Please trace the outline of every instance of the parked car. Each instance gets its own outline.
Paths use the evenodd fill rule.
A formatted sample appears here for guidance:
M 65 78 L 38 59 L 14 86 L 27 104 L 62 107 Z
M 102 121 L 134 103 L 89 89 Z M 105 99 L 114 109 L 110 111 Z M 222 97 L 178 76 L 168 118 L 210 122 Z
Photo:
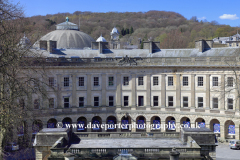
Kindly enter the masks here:
M 230 149 L 240 149 L 240 140 L 230 140 L 229 145 Z

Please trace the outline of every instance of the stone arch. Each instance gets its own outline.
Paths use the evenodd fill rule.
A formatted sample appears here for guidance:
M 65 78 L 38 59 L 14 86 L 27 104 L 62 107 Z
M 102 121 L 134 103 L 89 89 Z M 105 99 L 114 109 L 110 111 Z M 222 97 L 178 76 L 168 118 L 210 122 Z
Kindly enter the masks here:
M 220 124 L 221 125 L 219 120 L 216 118 L 213 119 L 212 118 L 209 124 L 211 125 L 209 126 L 211 130 L 215 133 L 217 137 L 220 137 L 220 132 L 221 132 L 224 132 L 220 130 Z M 215 132 L 214 130 L 215 127 Z M 219 133 L 218 130 L 220 131 Z M 217 125 L 218 123 L 219 125 Z
M 136 132 L 145 132 L 146 130 L 146 117 L 142 115 L 139 115 L 136 119 L 137 129 L 136 127 Z M 145 123 L 145 127 L 144 125 Z
M 224 124 L 224 134 L 226 139 L 235 139 L 235 134 L 229 133 L 229 129 L 231 131 L 234 129 L 230 126 L 232 126 L 236 127 L 234 122 L 231 120 L 226 120 Z M 235 133 L 235 128 L 234 131 Z
M 93 132 L 102 132 L 101 123 L 102 125 L 102 120 L 100 116 L 95 116 L 93 117 L 91 123 L 92 121 L 92 127 L 91 125 L 92 131 Z
M 16 125 L 19 126 L 17 128 L 17 132 L 18 136 L 23 136 L 24 134 L 28 134 L 28 126 L 26 121 L 22 121 L 18 123 L 20 124 Z
M 206 124 L 205 119 L 204 119 L 200 117 L 198 117 L 197 119 L 196 117 L 195 123 L 196 124 L 194 124 L 196 128 L 198 127 L 202 128 L 206 127 Z M 196 127 L 196 125 L 197 125 L 197 126 Z
M 71 124 L 72 124 L 72 119 L 70 117 L 66 117 L 62 120 L 63 128 L 66 128 L 68 123 L 68 125 Z
M 34 120 L 32 124 L 32 134 L 36 134 L 37 133 L 42 129 L 43 129 L 43 124 L 41 120 L 37 119 L 38 120 Z
M 131 128 L 128 126 L 131 125 L 132 121 L 132 118 L 128 115 L 124 115 L 123 117 L 122 115 L 121 121 L 122 129 L 121 127 L 121 132 L 131 132 L 131 130 L 128 130 Z M 126 124 L 130 124 L 128 125 L 124 125 Z
M 77 132 L 87 132 L 87 119 L 83 116 L 82 116 L 78 118 L 77 121 L 77 126 L 78 124 L 77 128 Z
M 175 117 L 171 116 L 167 116 L 169 117 L 166 117 L 165 124 L 169 127 L 166 128 L 166 132 L 176 132 L 176 128 L 172 125 L 175 124 L 176 126 L 176 121 Z
M 181 124 L 183 128 L 191 127 L 191 121 L 189 117 L 185 116 L 181 117 L 180 122 L 180 126 Z
M 152 115 L 150 122 L 151 126 L 153 126 L 151 129 L 151 131 L 155 132 L 159 132 L 161 129 L 161 118 L 158 116 L 154 115 L 153 117 Z M 158 125 L 158 121 L 160 124 Z M 156 126 L 157 124 L 158 126 Z
M 56 127 L 57 123 L 57 120 L 54 118 L 52 118 L 48 120 L 47 123 L 47 128 L 56 128 L 57 126 Z
M 115 116 L 109 115 L 111 116 L 108 116 L 106 120 L 106 124 L 108 124 L 109 125 L 107 129 L 107 132 L 116 132 L 117 130 L 117 125 L 116 127 L 117 121 L 117 120 Z

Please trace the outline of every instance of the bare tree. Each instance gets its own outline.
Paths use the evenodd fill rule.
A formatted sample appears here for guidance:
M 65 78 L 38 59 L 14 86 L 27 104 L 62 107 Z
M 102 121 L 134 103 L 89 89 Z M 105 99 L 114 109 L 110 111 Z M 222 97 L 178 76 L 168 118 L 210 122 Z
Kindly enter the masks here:
M 9 0 L 3 0 L 0 6 L 0 155 L 0 159 L 4 157 L 4 151 L 6 147 L 11 142 L 17 141 L 16 135 L 22 128 L 24 121 L 29 120 L 29 119 L 34 120 L 35 115 L 31 111 L 31 106 L 32 102 L 31 98 L 32 94 L 40 94 L 41 96 L 45 96 L 45 78 L 43 72 L 45 71 L 42 69 L 36 69 L 32 67 L 36 61 L 34 51 L 30 49 L 31 47 L 30 43 L 26 43 L 26 37 L 22 38 L 26 30 L 24 22 L 24 16 L 21 8 L 17 5 L 12 4 L 7 1 Z M 21 137 L 21 145 L 27 147 L 31 142 L 31 135 L 26 134 Z M 38 76 L 41 75 L 41 78 Z M 33 58 L 26 58 L 31 57 Z

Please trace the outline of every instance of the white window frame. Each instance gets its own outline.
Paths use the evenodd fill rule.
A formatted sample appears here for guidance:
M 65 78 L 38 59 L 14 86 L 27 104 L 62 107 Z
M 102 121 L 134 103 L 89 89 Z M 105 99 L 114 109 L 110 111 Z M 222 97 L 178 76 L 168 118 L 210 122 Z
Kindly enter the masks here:
M 79 107 L 84 107 L 84 97 L 79 97 Z M 83 100 L 80 100 L 81 99 Z M 83 105 L 80 105 L 81 104 Z
M 227 86 L 229 87 L 233 87 L 233 77 L 227 77 Z
M 139 76 L 141 77 L 138 77 L 138 86 L 144 85 L 144 80 L 143 76 Z
M 168 79 L 168 86 L 173 86 L 173 76 L 169 76 Z
M 49 85 L 50 87 L 54 87 L 54 77 L 49 77 Z
M 128 86 L 129 84 L 129 77 L 128 76 L 124 76 L 123 79 L 123 84 L 124 86 Z
M 64 108 L 70 108 L 70 98 L 68 97 L 64 97 L 64 104 Z M 68 105 L 68 107 L 65 107 L 65 105 Z M 67 100 L 68 98 L 68 102 L 66 101 L 65 100 Z
M 153 86 L 155 86 L 159 85 L 158 77 L 156 76 L 154 76 L 153 79 Z
M 204 81 L 202 76 L 199 76 L 198 79 L 198 86 L 200 86 L 200 87 L 204 85 Z
M 228 110 L 233 110 L 233 98 L 228 98 L 227 100 L 227 104 Z M 231 99 L 232 103 L 229 102 Z M 230 107 L 231 105 L 231 109 Z
M 213 97 L 212 99 L 212 103 L 213 107 L 211 108 L 215 109 L 218 109 L 218 99 L 217 97 Z M 217 107 L 215 107 L 216 105 Z
M 69 87 L 70 82 L 70 78 L 68 77 L 64 77 L 64 87 Z
M 188 100 L 188 96 L 184 96 L 183 99 L 183 107 L 188 107 Z M 185 99 L 186 97 L 187 99 L 187 100 Z
M 204 104 L 203 102 L 203 97 L 198 97 L 198 108 L 203 108 Z M 199 100 L 201 100 L 202 98 L 202 101 Z
M 129 106 L 129 96 L 127 96 L 123 96 L 123 105 L 125 106 Z M 125 101 L 125 97 L 128 99 L 126 100 Z M 124 104 L 127 103 L 127 105 Z
M 174 97 L 172 96 L 168 96 L 168 107 L 173 107 L 174 105 Z M 170 101 L 170 98 L 172 98 L 172 101 Z M 172 103 L 172 105 L 169 104 Z
M 93 77 L 93 81 L 94 79 L 93 84 L 95 86 L 99 86 L 99 77 Z
M 82 87 L 83 86 L 84 86 L 85 77 L 79 77 L 79 84 L 78 85 Z
M 212 77 L 212 84 L 213 88 L 214 86 L 218 86 L 218 77 Z
M 159 102 L 157 101 L 159 101 L 159 97 L 157 96 L 153 96 L 153 106 L 158 106 L 159 106 Z M 156 98 L 156 99 L 155 100 L 155 98 Z M 156 104 L 157 105 L 155 105 L 155 104 Z
M 114 76 L 109 76 L 108 79 L 108 86 L 114 86 Z
M 113 107 L 114 105 L 114 96 L 109 96 L 109 103 L 109 107 Z M 110 97 L 112 97 L 112 100 L 110 100 Z M 112 104 L 111 106 L 110 104 L 111 102 Z
M 188 77 L 187 76 L 183 76 L 183 86 L 188 86 Z
M 100 104 L 99 101 L 99 96 L 94 96 L 94 107 L 99 107 L 99 104 Z M 98 104 L 98 105 L 95 105 L 95 103 Z M 95 98 L 96 98 L 96 99 L 95 100 Z

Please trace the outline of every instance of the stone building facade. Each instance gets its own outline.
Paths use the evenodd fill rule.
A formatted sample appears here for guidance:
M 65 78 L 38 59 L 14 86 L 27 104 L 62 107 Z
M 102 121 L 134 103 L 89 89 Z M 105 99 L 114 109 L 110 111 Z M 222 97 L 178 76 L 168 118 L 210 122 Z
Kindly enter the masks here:
M 33 114 L 38 114 L 34 120 L 26 120 L 25 124 L 26 132 L 32 133 L 33 127 L 36 124 L 39 128 L 56 127 L 58 122 L 66 124 L 77 124 L 81 121 L 86 125 L 90 122 L 98 121 L 101 124 L 107 124 L 111 119 L 115 124 L 122 123 L 122 120 L 127 120 L 129 124 L 138 123 L 140 119 L 145 123 L 151 125 L 156 119 L 161 124 L 169 124 L 169 121 L 173 121 L 178 126 L 186 122 L 193 124 L 200 124 L 214 131 L 215 123 L 220 128 L 216 134 L 219 137 L 226 139 L 232 138 L 239 139 L 240 115 L 239 108 L 240 104 L 239 97 L 239 67 L 240 63 L 239 58 L 239 47 L 212 48 L 212 41 L 207 41 L 201 40 L 197 41 L 195 49 L 160 49 L 160 42 L 144 42 L 143 49 L 124 50 L 118 49 L 110 49 L 106 47 L 108 42 L 92 42 L 92 49 L 87 50 L 77 49 L 58 49 L 56 45 L 50 45 L 49 40 L 45 40 L 39 44 L 45 44 L 45 50 L 36 49 L 32 51 L 39 54 L 39 62 L 45 66 L 46 79 L 41 79 L 41 75 L 35 75 L 47 84 L 47 97 L 36 93 L 24 100 L 31 109 Z M 73 128 L 73 132 L 180 132 L 180 126 L 174 129 L 172 128 L 151 130 L 150 128 L 141 129 L 137 128 L 125 129 L 118 128 L 112 129 L 103 129 L 95 130 L 92 128 L 81 129 Z

